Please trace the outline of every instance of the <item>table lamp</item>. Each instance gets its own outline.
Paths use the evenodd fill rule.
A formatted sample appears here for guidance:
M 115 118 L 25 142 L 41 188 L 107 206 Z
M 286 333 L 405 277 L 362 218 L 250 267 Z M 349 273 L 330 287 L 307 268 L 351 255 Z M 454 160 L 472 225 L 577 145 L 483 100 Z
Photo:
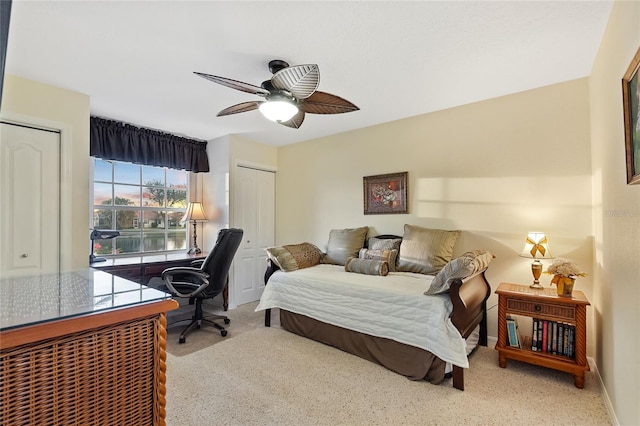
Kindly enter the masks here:
M 111 239 L 120 236 L 120 232 L 115 230 L 93 229 L 90 235 L 91 245 L 90 263 L 101 262 L 106 261 L 106 258 L 100 257 L 95 257 L 94 250 L 95 246 L 94 241 L 97 240 Z
M 185 214 L 181 220 L 182 223 L 190 221 L 194 222 L 193 223 L 193 246 L 189 249 L 188 254 L 197 254 L 201 253 L 201 249 L 197 245 L 197 241 L 196 226 L 197 222 L 204 222 L 208 220 L 206 216 L 201 202 L 190 202 L 188 206 Z
M 546 235 L 544 232 L 529 232 L 527 236 L 524 248 L 520 256 L 523 257 L 533 258 L 534 260 L 531 265 L 531 268 L 534 279 L 533 283 L 530 286 L 530 288 L 539 289 L 543 288 L 539 281 L 542 271 L 543 266 L 539 259 L 549 259 L 553 258 L 550 252 Z

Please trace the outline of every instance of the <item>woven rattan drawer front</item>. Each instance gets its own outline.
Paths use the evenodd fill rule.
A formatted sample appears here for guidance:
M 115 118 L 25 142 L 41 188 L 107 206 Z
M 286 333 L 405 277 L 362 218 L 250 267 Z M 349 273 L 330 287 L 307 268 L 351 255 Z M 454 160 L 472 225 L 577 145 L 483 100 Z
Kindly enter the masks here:
M 156 370 L 154 363 L 156 332 L 156 321 L 151 317 L 121 323 L 42 342 L 18 347 L 0 353 L 0 424 L 12 425 L 154 425 L 156 418 L 155 382 Z
M 570 321 L 575 321 L 576 310 L 574 306 L 563 305 L 559 305 L 548 303 L 544 303 L 514 298 L 507 298 L 507 311 L 514 314 L 518 314 L 536 317 L 541 316 L 547 317 L 551 319 Z

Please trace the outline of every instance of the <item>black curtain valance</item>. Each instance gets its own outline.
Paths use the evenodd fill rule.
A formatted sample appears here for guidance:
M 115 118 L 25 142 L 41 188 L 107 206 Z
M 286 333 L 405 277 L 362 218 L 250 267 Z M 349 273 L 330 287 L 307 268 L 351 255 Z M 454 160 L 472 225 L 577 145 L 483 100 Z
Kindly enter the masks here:
M 111 120 L 95 117 L 90 117 L 90 155 L 96 157 L 108 160 L 114 160 L 154 166 L 166 167 L 194 172 L 209 172 L 209 164 L 206 150 L 207 142 L 182 137 Z

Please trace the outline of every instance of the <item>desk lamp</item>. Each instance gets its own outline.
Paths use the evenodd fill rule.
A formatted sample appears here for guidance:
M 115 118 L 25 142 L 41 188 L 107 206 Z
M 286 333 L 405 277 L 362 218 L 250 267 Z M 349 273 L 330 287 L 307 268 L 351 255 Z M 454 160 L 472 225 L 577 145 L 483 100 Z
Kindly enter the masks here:
M 554 258 L 553 257 L 550 252 L 546 235 L 544 232 L 529 232 L 525 244 L 523 251 L 520 255 L 522 257 L 526 257 L 534 259 L 531 265 L 531 268 L 534 279 L 533 283 L 530 286 L 530 288 L 539 289 L 543 288 L 539 281 L 542 271 L 542 264 L 539 259 L 543 258 L 548 259 Z
M 197 222 L 203 222 L 208 220 L 204 212 L 203 206 L 201 202 L 190 202 L 188 206 L 185 214 L 180 222 L 185 223 L 183 222 L 193 221 L 193 246 L 189 249 L 188 254 L 197 254 L 201 253 L 201 249 L 197 245 L 197 241 L 196 226 Z
M 120 232 L 115 230 L 111 230 L 93 229 L 90 235 L 91 245 L 90 263 L 101 262 L 106 261 L 106 259 L 102 257 L 96 257 L 94 254 L 94 241 L 97 240 L 111 239 L 116 237 L 120 235 Z

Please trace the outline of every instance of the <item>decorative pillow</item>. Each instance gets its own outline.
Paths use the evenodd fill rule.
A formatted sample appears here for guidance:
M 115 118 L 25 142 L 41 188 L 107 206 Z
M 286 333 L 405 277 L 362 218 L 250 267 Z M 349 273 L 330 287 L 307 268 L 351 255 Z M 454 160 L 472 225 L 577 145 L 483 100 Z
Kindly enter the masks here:
M 446 264 L 435 277 L 431 284 L 429 289 L 424 294 L 426 295 L 444 293 L 449 291 L 451 283 L 456 279 L 467 277 L 487 267 L 494 257 L 490 252 L 483 250 L 473 250 L 465 253 Z
M 394 250 L 399 250 L 402 239 L 398 238 L 388 239 L 373 237 L 369 238 L 369 243 L 368 248 L 374 250 L 387 250 L 385 249 Z
M 349 257 L 345 264 L 345 272 L 352 272 L 370 275 L 375 275 L 386 276 L 389 271 L 389 266 L 387 261 L 376 260 L 366 259 L 361 259 L 353 257 Z
M 460 230 L 450 231 L 426 228 L 405 224 L 404 230 L 404 234 L 400 248 L 397 270 L 401 272 L 413 272 L 427 274 L 436 274 L 451 260 L 456 242 L 461 234 Z
M 397 249 L 392 250 L 388 249 L 375 249 L 377 250 L 364 248 L 359 251 L 358 258 L 362 259 L 379 260 L 388 262 L 389 272 L 396 272 L 396 262 L 398 251 Z
M 302 269 L 319 264 L 323 254 L 318 247 L 310 243 L 305 242 L 300 244 L 280 246 L 266 248 L 267 255 L 282 271 L 287 272 Z
M 329 239 L 326 253 L 321 262 L 330 264 L 345 265 L 346 261 L 349 257 L 357 257 L 360 249 L 363 248 L 366 237 L 368 231 L 368 227 L 359 227 L 361 228 L 334 229 L 330 231 Z

